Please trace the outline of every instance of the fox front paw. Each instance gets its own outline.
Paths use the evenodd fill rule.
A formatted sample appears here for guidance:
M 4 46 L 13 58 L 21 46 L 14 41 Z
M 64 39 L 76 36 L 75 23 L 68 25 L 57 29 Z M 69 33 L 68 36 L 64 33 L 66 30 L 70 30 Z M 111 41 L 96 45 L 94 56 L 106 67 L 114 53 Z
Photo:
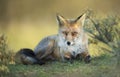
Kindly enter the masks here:
M 66 58 L 65 56 L 65 62 L 68 62 L 72 64 L 73 63 L 73 59 L 71 58 Z
M 89 55 L 87 56 L 86 56 L 84 60 L 86 64 L 87 63 L 90 63 L 91 59 L 91 56 Z

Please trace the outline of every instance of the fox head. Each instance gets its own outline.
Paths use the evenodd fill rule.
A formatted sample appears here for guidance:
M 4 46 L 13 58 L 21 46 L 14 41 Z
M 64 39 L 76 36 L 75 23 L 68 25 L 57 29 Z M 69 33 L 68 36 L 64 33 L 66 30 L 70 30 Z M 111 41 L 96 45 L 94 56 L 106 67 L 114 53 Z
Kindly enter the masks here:
M 57 15 L 57 19 L 59 27 L 59 34 L 61 38 L 67 46 L 69 46 L 73 45 L 77 38 L 78 39 L 81 35 L 82 37 L 84 23 L 86 16 L 86 14 L 84 14 L 80 16 L 75 19 L 67 19 L 62 16 L 58 14 Z

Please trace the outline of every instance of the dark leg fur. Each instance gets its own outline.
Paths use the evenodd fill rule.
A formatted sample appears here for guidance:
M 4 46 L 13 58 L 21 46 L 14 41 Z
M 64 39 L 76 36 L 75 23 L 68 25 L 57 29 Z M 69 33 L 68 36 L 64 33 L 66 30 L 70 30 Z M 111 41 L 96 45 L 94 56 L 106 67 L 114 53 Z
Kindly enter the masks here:
M 64 57 L 65 61 L 66 62 L 70 62 L 72 64 L 73 63 L 73 59 L 72 58 L 68 58 Z
M 76 57 L 77 60 L 83 61 L 84 59 L 85 63 L 90 63 L 91 59 L 91 56 L 90 55 L 86 56 L 85 56 L 82 54 L 78 54 Z
M 84 60 L 86 63 L 90 63 L 91 59 L 91 56 L 89 55 L 87 56 L 86 56 Z

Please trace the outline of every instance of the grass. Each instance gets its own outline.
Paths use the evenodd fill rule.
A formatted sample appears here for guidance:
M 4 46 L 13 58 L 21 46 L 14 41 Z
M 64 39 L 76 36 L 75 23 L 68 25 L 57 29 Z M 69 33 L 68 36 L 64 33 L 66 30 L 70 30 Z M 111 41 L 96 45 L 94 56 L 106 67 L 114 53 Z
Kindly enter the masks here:
M 73 64 L 68 63 L 56 62 L 51 62 L 47 64 L 42 66 L 36 65 L 22 65 L 18 64 L 14 65 L 8 65 L 9 71 L 6 75 L 3 76 L 8 77 L 32 77 L 36 76 L 34 77 L 119 77 L 120 75 L 120 74 L 116 72 L 120 71 L 119 69 L 116 69 L 116 58 L 113 56 L 103 55 L 99 57 L 96 57 L 92 58 L 92 59 L 91 63 L 87 64 L 85 64 L 85 63 L 81 61 L 77 61 L 75 60 Z

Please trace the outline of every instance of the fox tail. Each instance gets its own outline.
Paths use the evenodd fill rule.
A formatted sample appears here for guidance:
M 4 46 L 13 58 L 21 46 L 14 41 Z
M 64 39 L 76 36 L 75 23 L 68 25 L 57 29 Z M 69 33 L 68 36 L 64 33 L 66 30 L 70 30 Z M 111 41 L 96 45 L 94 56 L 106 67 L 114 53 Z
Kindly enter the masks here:
M 41 65 L 45 64 L 45 62 L 38 60 L 35 55 L 32 49 L 24 48 L 22 49 L 21 49 L 16 53 L 15 58 L 16 63 L 21 63 L 26 65 L 31 64 L 32 65 L 33 64 L 37 64 Z

